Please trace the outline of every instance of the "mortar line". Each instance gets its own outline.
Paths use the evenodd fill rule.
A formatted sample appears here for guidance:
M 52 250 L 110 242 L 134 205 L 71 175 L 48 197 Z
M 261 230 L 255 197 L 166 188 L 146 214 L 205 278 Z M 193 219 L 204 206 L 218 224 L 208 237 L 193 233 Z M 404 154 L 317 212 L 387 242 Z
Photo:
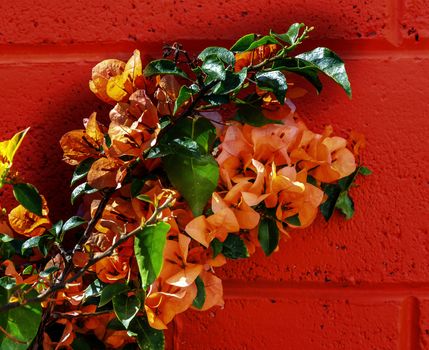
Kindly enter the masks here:
M 387 301 L 397 301 L 402 302 L 405 297 L 414 296 L 423 299 L 429 299 L 429 283 L 379 283 L 356 285 L 346 285 L 330 283 L 328 284 L 315 282 L 301 283 L 273 282 L 269 281 L 247 282 L 229 280 L 224 282 L 224 294 L 226 299 L 256 299 L 277 298 L 282 299 L 289 298 L 312 299 L 324 298 L 329 299 L 351 299 L 359 301 L 373 301 L 378 302 Z
M 413 296 L 409 296 L 403 300 L 401 305 L 399 319 L 399 350 L 420 350 L 420 329 L 419 325 L 420 313 L 420 304 L 418 299 Z

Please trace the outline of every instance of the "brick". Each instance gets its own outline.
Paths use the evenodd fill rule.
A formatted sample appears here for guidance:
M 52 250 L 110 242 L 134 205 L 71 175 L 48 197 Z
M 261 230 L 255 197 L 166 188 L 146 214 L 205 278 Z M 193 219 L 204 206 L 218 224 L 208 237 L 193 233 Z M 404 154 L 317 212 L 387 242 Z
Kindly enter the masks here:
M 217 310 L 200 313 L 196 311 L 188 312 L 179 317 L 178 328 L 178 335 L 176 349 L 182 350 L 189 350 L 207 348 L 215 350 L 238 349 L 310 349 L 314 350 L 361 349 L 397 349 L 398 337 L 398 319 L 399 305 L 390 301 L 373 302 L 369 300 L 356 302 L 351 299 L 325 299 L 321 298 L 307 299 L 285 297 L 281 299 L 264 299 L 264 295 L 260 295 L 260 299 L 241 299 L 227 300 L 223 310 Z
M 418 42 L 422 38 L 429 38 L 429 10 L 428 6 L 427 1 L 423 0 L 403 0 L 402 15 L 400 21 L 400 29 L 403 37 L 407 38 L 411 38 Z
M 4 0 L 0 2 L 0 10 L 3 14 L 0 20 L 0 44 L 35 44 L 58 43 L 133 41 L 153 42 L 170 41 L 182 39 L 234 39 L 249 32 L 265 32 L 272 28 L 278 31 L 286 30 L 291 23 L 300 21 L 316 27 L 315 38 L 343 38 L 347 39 L 368 38 L 380 38 L 386 35 L 388 18 L 387 0 L 372 2 L 361 0 L 340 0 L 333 5 L 329 0 L 268 2 L 253 0 L 249 2 L 235 0 L 215 2 L 205 1 L 185 1 L 161 0 L 156 2 L 127 0 L 91 1 L 78 0 L 66 3 L 58 0 L 22 0 L 18 1 Z

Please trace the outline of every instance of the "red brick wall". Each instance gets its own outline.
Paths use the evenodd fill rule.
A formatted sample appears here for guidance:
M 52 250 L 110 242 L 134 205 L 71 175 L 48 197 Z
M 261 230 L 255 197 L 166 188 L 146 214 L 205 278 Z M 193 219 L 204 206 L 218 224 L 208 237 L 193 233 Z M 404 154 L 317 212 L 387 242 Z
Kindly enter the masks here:
M 350 222 L 337 216 L 327 225 L 320 217 L 310 230 L 293 232 L 291 240 L 282 244 L 280 251 L 267 259 L 259 252 L 249 260 L 231 262 L 218 272 L 225 280 L 226 308 L 205 313 L 189 312 L 177 318 L 169 343 L 170 349 L 429 349 L 429 253 L 428 216 L 429 46 L 429 6 L 426 0 L 367 0 L 203 1 L 73 0 L 0 0 L 0 137 L 4 138 L 29 125 L 32 129 L 18 157 L 21 170 L 46 196 L 57 217 L 73 212 L 68 200 L 71 169 L 62 164 L 58 141 L 62 133 L 81 126 L 81 119 L 95 110 L 105 113 L 106 109 L 90 92 L 87 86 L 91 68 L 97 62 L 108 57 L 127 58 L 136 46 L 149 55 L 158 54 L 164 41 L 181 41 L 194 50 L 213 43 L 228 44 L 242 33 L 267 31 L 270 27 L 281 32 L 296 20 L 316 27 L 311 45 L 324 45 L 334 48 L 346 61 L 353 88 L 353 100 L 349 101 L 338 87 L 328 82 L 319 98 L 312 94 L 297 101 L 298 109 L 312 128 L 319 129 L 330 122 L 341 135 L 355 129 L 365 133 L 368 140 L 366 163 L 374 172 L 354 194 L 357 212 Z

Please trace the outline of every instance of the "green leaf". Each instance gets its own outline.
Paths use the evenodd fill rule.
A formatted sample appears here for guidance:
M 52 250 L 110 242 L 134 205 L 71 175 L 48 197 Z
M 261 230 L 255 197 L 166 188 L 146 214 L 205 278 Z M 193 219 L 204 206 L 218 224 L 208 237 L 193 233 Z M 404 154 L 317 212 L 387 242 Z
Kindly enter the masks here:
M 244 82 L 247 76 L 247 68 L 243 68 L 239 73 L 234 73 L 230 71 L 226 71 L 226 75 L 224 80 L 213 89 L 213 94 L 225 95 L 234 92 L 238 91 Z
M 205 303 L 206 295 L 204 283 L 200 277 L 198 276 L 195 281 L 195 282 L 197 289 L 197 294 L 194 300 L 193 301 L 193 306 L 197 308 L 197 309 L 201 309 Z
M 204 154 L 176 152 L 163 158 L 164 168 L 170 181 L 173 185 L 184 197 L 190 206 L 195 216 L 200 214 L 217 185 L 219 174 L 219 169 L 216 160 L 210 155 L 216 136 L 216 129 L 206 118 L 196 118 L 194 119 L 185 119 L 176 124 L 166 137 L 177 139 L 182 139 L 186 138 L 195 141 L 200 148 L 200 152 Z
M 33 185 L 26 183 L 19 183 L 13 185 L 13 193 L 16 200 L 28 210 L 33 213 L 39 216 L 42 216 L 42 199 L 37 189 Z
M 360 166 L 358 169 L 359 174 L 361 174 L 365 176 L 371 175 L 374 172 L 368 168 L 364 166 Z
M 235 63 L 235 57 L 233 53 L 225 48 L 221 47 L 208 47 L 202 51 L 198 56 L 198 57 L 201 61 L 205 62 L 209 56 L 215 56 L 226 64 L 232 67 L 234 67 Z
M 197 85 L 194 84 L 189 87 L 185 86 L 185 85 L 180 88 L 178 96 L 175 102 L 173 113 L 174 116 L 176 114 L 178 109 L 196 93 L 200 90 L 199 89 Z
M 81 217 L 77 216 L 73 216 L 65 222 L 62 228 L 62 231 L 65 232 L 73 229 L 82 225 L 86 223 L 86 220 Z
M 6 289 L 6 290 L 10 290 L 14 288 L 16 286 L 16 282 L 15 278 L 9 277 L 10 276 L 5 276 L 0 278 L 0 287 Z
M 341 211 L 346 217 L 346 219 L 351 219 L 354 214 L 354 205 L 353 201 L 350 196 L 349 196 L 347 191 L 342 191 L 344 192 L 341 192 L 336 202 L 335 207 Z
M 71 196 L 71 204 L 73 205 L 78 197 L 79 197 L 84 194 L 90 194 L 94 193 L 98 191 L 97 189 L 93 188 L 86 182 L 79 185 L 72 191 Z
M 248 34 L 237 40 L 237 42 L 231 47 L 230 51 L 235 52 L 242 52 L 246 51 L 255 40 L 256 35 L 254 34 Z
M 261 246 L 266 256 L 271 255 L 273 251 L 277 248 L 279 240 L 279 231 L 275 221 L 271 219 L 267 218 L 263 218 L 260 222 L 258 232 L 258 239 Z
M 146 157 L 147 159 L 151 159 L 164 157 L 168 155 L 176 154 L 180 154 L 188 156 L 192 156 L 197 157 L 201 155 L 199 146 L 197 142 L 187 137 L 177 138 L 179 139 L 170 140 L 166 137 L 162 140 L 155 146 L 150 149 Z
M 140 300 L 134 295 L 128 296 L 125 294 L 114 295 L 112 302 L 113 302 L 113 308 L 115 313 L 117 317 L 127 329 L 134 318 L 137 314 L 141 306 Z
M 269 124 L 282 124 L 282 122 L 278 120 L 273 120 L 269 119 L 264 116 L 260 107 L 255 107 L 249 104 L 243 104 L 238 107 L 235 117 L 235 119 L 243 123 L 258 127 L 263 126 Z
M 116 284 L 109 284 L 105 286 L 102 290 L 99 303 L 98 306 L 101 307 L 105 305 L 111 301 L 113 297 L 117 295 L 125 292 L 129 290 L 129 288 L 127 285 L 119 283 L 114 283 Z
M 163 331 L 155 329 L 150 326 L 145 318 L 141 317 L 135 317 L 131 323 L 129 328 L 136 338 L 138 344 L 141 350 L 164 350 L 165 343 Z
M 223 243 L 222 252 L 225 257 L 233 259 L 244 258 L 245 258 L 249 257 L 249 253 L 246 246 L 244 242 L 238 235 L 234 234 L 229 234 L 226 239 Z
M 130 192 L 131 190 L 131 195 L 132 197 L 136 197 L 140 192 L 144 185 L 146 181 L 145 179 L 133 178 L 132 180 L 131 187 Z
M 93 348 L 86 342 L 85 338 L 78 333 L 77 333 L 75 338 L 72 343 L 71 346 L 73 350 L 90 350 Z
M 97 279 L 96 279 L 85 289 L 84 294 L 84 300 L 86 300 L 93 297 L 97 297 L 100 296 L 102 292 L 105 287 L 105 284 L 99 280 Z
M 223 244 L 223 243 L 216 238 L 215 238 L 211 241 L 210 245 L 213 251 L 213 258 L 215 258 L 222 252 Z
M 214 142 L 216 138 L 216 129 L 210 121 L 205 118 L 201 117 L 194 118 L 187 118 L 183 119 L 176 123 L 172 129 L 164 136 L 165 142 L 175 141 L 177 144 L 178 142 L 174 140 L 194 140 L 199 146 L 202 153 L 209 154 L 212 150 Z M 192 154 L 197 155 L 197 153 L 191 152 Z
M 73 174 L 71 182 L 71 186 L 72 186 L 78 181 L 86 177 L 90 169 L 92 164 L 94 163 L 96 159 L 94 158 L 87 158 L 77 165 Z
M 148 77 L 156 75 L 166 75 L 166 74 L 179 76 L 187 79 L 188 77 L 186 73 L 182 69 L 178 68 L 174 61 L 166 59 L 161 59 L 150 62 L 146 67 L 143 72 L 144 76 Z
M 224 104 L 228 104 L 230 101 L 230 99 L 228 95 L 222 95 L 210 94 L 203 97 L 203 100 L 207 102 L 211 105 L 214 106 L 218 106 Z
M 250 44 L 250 46 L 244 51 L 250 51 L 255 49 L 261 46 L 271 44 L 276 44 L 281 45 L 281 43 L 275 38 L 271 36 L 267 35 L 268 36 L 263 36 L 263 37 L 257 40 Z
M 39 273 L 39 276 L 42 277 L 47 277 L 53 273 L 59 270 L 59 267 L 57 266 L 52 266 L 47 269 Z
M 326 221 L 330 219 L 333 214 L 335 207 L 336 202 L 340 194 L 341 190 L 341 188 L 336 184 L 327 184 L 329 185 L 325 185 L 324 190 L 325 194 L 327 194 L 327 198 L 325 202 L 320 205 L 320 210 Z
M 194 215 L 194 216 L 200 216 L 217 185 L 219 176 L 219 166 L 213 156 L 209 155 L 202 155 L 199 157 L 193 157 L 176 154 L 163 158 L 164 168 L 171 183 L 183 196 L 189 205 Z
M 34 248 L 39 246 L 40 242 L 44 239 L 45 239 L 45 236 L 37 236 L 28 239 L 25 241 L 24 242 L 21 247 L 21 253 L 24 255 L 26 250 Z
M 315 67 L 322 72 L 331 78 L 343 88 L 350 98 L 352 94 L 350 83 L 346 72 L 344 63 L 339 56 L 337 56 L 334 52 L 327 48 L 319 47 L 311 51 L 306 52 L 296 56 L 296 57 L 311 63 Z
M 283 70 L 289 71 L 302 76 L 310 82 L 316 89 L 319 94 L 322 89 L 322 84 L 318 76 L 319 71 L 317 67 L 315 67 L 312 63 L 305 61 L 301 59 L 291 57 L 291 58 L 280 59 L 275 61 L 272 67 L 273 70 L 280 70 L 285 71 Z
M 299 214 L 295 214 L 295 215 L 288 217 L 284 220 L 289 224 L 295 226 L 301 226 L 301 223 L 299 218 Z
M 226 77 L 226 72 L 224 64 L 217 56 L 213 55 L 212 56 L 208 56 L 201 66 L 202 71 L 207 75 L 206 81 L 204 82 L 208 83 L 215 80 L 223 81 Z
M 144 202 L 150 203 L 152 204 L 153 202 L 150 196 L 149 195 L 141 194 L 139 196 L 138 194 L 135 198 Z
M 287 32 L 283 34 L 277 34 L 273 32 L 269 33 L 273 36 L 291 45 L 295 44 L 295 43 L 297 39 L 301 28 L 305 27 L 304 23 L 293 23 L 289 28 Z
M 8 311 L 0 313 L 0 325 L 8 335 L 7 337 L 3 332 L 0 332 L 0 349 L 11 350 L 27 350 L 37 333 L 41 321 L 42 311 L 41 305 L 38 303 L 32 303 L 12 309 Z M 8 301 L 8 292 L 4 289 L 0 287 L 0 305 L 5 305 Z M 29 292 L 26 296 L 28 299 L 38 296 L 34 290 Z
M 60 237 L 60 235 L 62 231 L 63 224 L 63 220 L 59 220 L 54 224 L 52 226 L 48 231 L 55 237 Z
M 284 104 L 287 88 L 287 82 L 284 74 L 279 71 L 271 71 L 269 72 L 259 72 L 255 75 L 255 79 L 259 88 L 263 90 L 273 92 L 280 104 Z
M 143 288 L 144 288 L 153 283 L 158 276 L 161 270 L 163 262 L 163 252 L 166 241 L 166 236 L 170 228 L 169 224 L 162 222 L 158 222 L 157 224 L 146 226 L 140 232 L 136 234 L 134 244 L 134 251 L 139 269 L 141 279 Z

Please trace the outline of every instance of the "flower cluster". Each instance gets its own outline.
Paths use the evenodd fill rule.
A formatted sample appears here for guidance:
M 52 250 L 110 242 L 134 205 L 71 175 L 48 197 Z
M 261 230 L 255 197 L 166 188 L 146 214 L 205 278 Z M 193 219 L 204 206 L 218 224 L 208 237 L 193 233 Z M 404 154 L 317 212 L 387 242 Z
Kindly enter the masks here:
M 95 95 L 112 106 L 108 116 L 92 114 L 84 120 L 82 129 L 68 132 L 60 140 L 65 162 L 75 167 L 72 183 L 71 203 L 83 197 L 77 216 L 53 223 L 45 200 L 32 185 L 25 183 L 12 169 L 13 157 L 27 131 L 17 134 L 10 140 L 0 143 L 1 185 L 11 185 L 19 205 L 8 213 L 4 209 L 0 218 L 2 276 L 0 286 L 1 308 L 11 311 L 18 310 L 38 327 L 29 330 L 27 339 L 13 333 L 13 327 L 6 326 L 0 344 L 40 344 L 45 349 L 71 349 L 81 344 L 118 349 L 135 342 L 142 348 L 163 349 L 163 331 L 175 316 L 189 309 L 203 310 L 224 305 L 222 283 L 214 270 L 232 259 L 249 257 L 260 246 L 267 256 L 276 251 L 282 238 L 288 238 L 291 230 L 310 226 L 320 211 L 328 220 L 336 208 L 350 218 L 355 208 L 349 192 L 357 175 L 370 173 L 361 163 L 360 152 L 364 146 L 363 136 L 353 132 L 349 140 L 334 135 L 330 125 L 320 134 L 311 131 L 299 117 L 290 98 L 303 94 L 303 89 L 291 83 L 290 72 L 299 72 L 320 90 L 317 73 L 323 73 L 334 79 L 349 95 L 351 91 L 343 62 L 329 49 L 321 48 L 293 57 L 289 53 L 306 38 L 310 28 L 294 23 L 286 33 L 259 37 L 253 34 L 243 37 L 229 50 L 217 47 L 207 48 L 194 60 L 178 44 L 167 48 L 163 56 L 175 58 L 152 61 L 144 69 L 139 50 L 126 62 L 114 59 L 105 60 L 94 67 L 89 85 Z

